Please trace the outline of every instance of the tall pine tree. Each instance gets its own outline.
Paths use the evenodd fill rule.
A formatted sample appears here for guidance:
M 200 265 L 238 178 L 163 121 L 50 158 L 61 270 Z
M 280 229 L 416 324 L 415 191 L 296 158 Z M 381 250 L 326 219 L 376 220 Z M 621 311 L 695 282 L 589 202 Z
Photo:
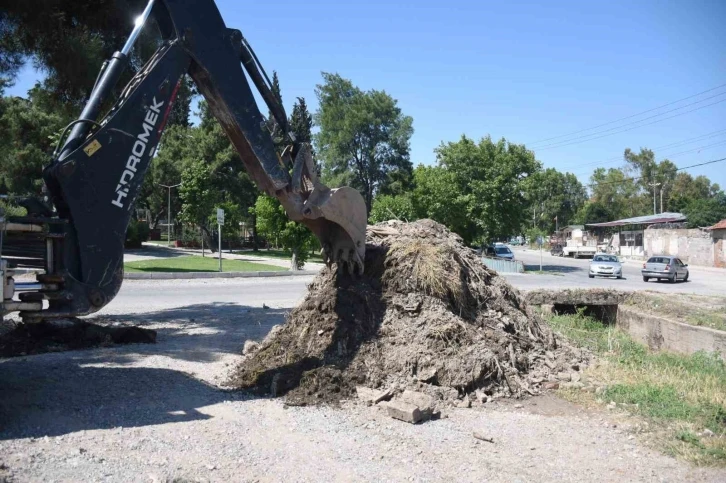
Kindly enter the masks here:
M 286 143 L 282 129 L 277 122 L 271 110 L 268 113 L 268 128 L 274 143 L 276 152 L 280 154 L 285 147 Z M 280 105 L 282 105 L 282 101 L 281 90 L 278 77 L 276 71 L 273 71 L 272 83 L 271 90 L 274 96 Z
M 321 168 L 319 163 L 316 158 L 315 152 L 312 146 L 312 131 L 313 121 L 312 116 L 309 112 L 304 97 L 298 97 L 293 107 L 292 113 L 289 121 L 291 130 L 298 142 L 310 144 L 312 156 L 316 167 L 317 175 L 320 176 L 321 172 Z

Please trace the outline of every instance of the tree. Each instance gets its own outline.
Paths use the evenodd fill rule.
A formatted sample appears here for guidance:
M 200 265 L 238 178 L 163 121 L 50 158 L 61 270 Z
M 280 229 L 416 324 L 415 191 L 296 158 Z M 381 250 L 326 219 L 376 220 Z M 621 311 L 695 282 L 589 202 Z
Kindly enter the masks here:
M 591 183 L 591 201 L 599 203 L 600 205 L 608 207 L 609 212 L 613 218 L 617 219 L 637 216 L 649 213 L 647 210 L 647 202 L 643 208 L 643 203 L 637 203 L 636 199 L 640 188 L 631 177 L 626 174 L 623 170 L 615 168 L 611 168 L 607 170 L 604 168 L 597 168 L 590 177 Z
M 723 193 L 719 185 L 715 183 L 712 184 L 708 177 L 701 175 L 695 178 L 685 172 L 679 172 L 675 177 L 672 187 L 671 195 L 668 205 L 669 211 L 681 212 L 685 212 L 687 206 L 692 203 L 698 200 L 708 200 L 712 198 L 718 197 Z
M 178 184 L 181 180 L 181 173 L 185 165 L 190 163 L 194 153 L 194 144 L 191 138 L 193 131 L 180 125 L 174 125 L 167 128 L 164 134 L 157 153 L 152 159 L 148 170 L 143 181 L 137 202 L 138 206 L 149 210 L 151 214 L 150 227 L 155 229 L 160 219 L 167 217 L 169 201 L 171 206 L 172 218 L 180 211 L 182 204 L 178 188 L 172 189 L 170 193 L 162 185 L 170 186 Z
M 123 45 L 133 26 L 133 18 L 128 12 L 141 12 L 146 4 L 146 0 L 121 0 L 100 2 L 89 0 L 61 0 L 34 2 L 12 0 L 4 3 L 0 19 L 0 75 L 12 79 L 22 65 L 31 59 L 36 67 L 42 69 L 47 75 L 44 85 L 61 104 L 74 104 L 77 109 L 87 97 L 95 82 L 102 63 Z M 159 42 L 152 33 L 154 29 L 151 25 L 144 30 L 131 54 L 131 67 L 117 87 L 119 92 Z
M 186 128 L 191 126 L 189 118 L 191 111 L 191 103 L 193 98 L 196 94 L 196 87 L 190 76 L 184 75 L 180 81 L 179 88 L 167 121 L 167 129 L 172 126 L 180 126 Z
M 610 210 L 609 211 L 608 205 L 598 201 L 588 201 L 581 207 L 572 219 L 572 223 L 586 225 L 584 224 L 598 223 L 612 221 L 616 218 Z
M 452 173 L 456 190 L 450 195 L 465 206 L 465 217 L 464 226 L 459 233 L 468 243 L 481 243 L 487 240 L 510 236 L 514 233 L 520 233 L 527 222 L 527 202 L 523 194 L 525 190 L 528 178 L 541 169 L 540 163 L 535 160 L 533 152 L 526 149 L 524 145 L 512 144 L 503 139 L 495 143 L 488 136 L 477 143 L 463 135 L 458 142 L 450 142 L 442 145 L 436 149 L 438 164 Z
M 42 171 L 49 161 L 56 145 L 55 141 L 62 128 L 66 125 L 69 119 L 46 107 L 43 88 L 37 86 L 29 92 L 29 99 L 17 97 L 0 97 L 0 176 L 10 193 L 23 195 L 40 194 L 43 185 L 42 178 Z
M 417 219 L 416 213 L 410 193 L 396 195 L 380 195 L 375 197 L 372 206 L 369 218 L 370 223 L 375 223 L 395 219 L 409 222 Z
M 533 175 L 527 184 L 526 192 L 529 200 L 534 219 L 533 225 L 543 230 L 547 233 L 553 233 L 557 225 L 565 225 L 571 222 L 577 212 L 584 204 L 587 199 L 587 192 L 576 176 L 570 173 L 562 173 L 553 168 L 549 168 Z
M 289 220 L 280 202 L 275 198 L 263 194 L 258 197 L 254 210 L 257 217 L 258 229 L 262 232 L 275 239 L 275 245 L 280 246 L 291 252 L 291 269 L 297 270 L 302 268 L 308 257 L 308 253 L 318 242 L 307 227 L 297 222 Z
M 414 171 L 414 181 L 415 187 L 412 194 L 414 208 L 418 218 L 429 218 L 443 224 L 453 231 L 461 235 L 466 232 L 469 221 L 467 214 L 467 208 L 469 201 L 469 197 L 457 182 L 455 173 L 442 166 L 427 166 L 419 165 Z
M 315 88 L 319 106 L 314 118 L 320 130 L 315 136 L 315 145 L 323 164 L 323 177 L 330 184 L 347 184 L 359 190 L 363 196 L 369 213 L 374 196 L 379 193 L 390 193 L 389 188 L 411 178 L 412 166 L 409 157 L 409 143 L 413 130 L 411 117 L 404 115 L 394 99 L 384 91 L 372 90 L 365 92 L 337 74 L 322 73 L 324 82 Z
M 721 195 L 706 199 L 694 199 L 687 204 L 682 212 L 686 215 L 689 226 L 694 227 L 707 227 L 712 225 L 723 219 L 726 219 L 726 196 Z
M 181 174 L 182 183 L 179 190 L 182 203 L 182 207 L 180 215 L 181 220 L 199 227 L 202 232 L 203 239 L 213 252 L 215 251 L 208 228 L 209 218 L 213 211 L 215 204 L 215 192 L 211 177 L 211 169 L 202 159 L 193 162 L 184 169 Z
M 268 113 L 268 120 L 267 122 L 269 131 L 272 138 L 275 149 L 278 155 L 282 153 L 287 143 L 287 141 L 284 136 L 282 129 L 277 122 L 271 110 Z M 271 90 L 273 95 L 280 105 L 283 105 L 280 85 L 278 76 L 276 71 L 273 71 L 273 75 L 271 83 Z

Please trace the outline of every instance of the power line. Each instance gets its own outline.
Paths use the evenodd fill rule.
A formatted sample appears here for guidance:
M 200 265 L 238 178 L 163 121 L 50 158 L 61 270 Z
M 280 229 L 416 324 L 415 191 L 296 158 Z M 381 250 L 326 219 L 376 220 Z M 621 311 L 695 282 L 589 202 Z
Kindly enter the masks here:
M 625 179 L 614 181 L 608 181 L 596 183 L 591 183 L 584 185 L 590 187 L 603 185 L 616 184 L 622 183 L 628 181 L 634 181 L 639 180 L 645 178 L 645 176 L 638 176 L 640 177 L 623 178 Z M 680 171 L 692 168 L 716 163 L 726 161 L 726 157 L 717 159 L 675 169 L 676 171 Z
M 680 113 L 648 123 L 634 126 L 627 129 L 621 129 L 627 126 L 631 126 L 656 117 L 688 107 L 695 105 L 707 100 L 724 95 L 726 92 L 721 93 L 690 104 L 633 122 L 602 131 L 583 136 L 557 142 L 538 147 L 532 148 L 536 150 L 551 149 L 589 141 L 628 131 L 660 122 L 692 112 L 726 101 L 726 99 L 724 99 Z M 577 140 L 586 137 L 590 139 Z M 600 134 L 604 135 L 598 136 Z
M 707 139 L 721 135 L 726 134 L 726 129 L 722 129 L 690 138 L 687 138 L 677 142 L 655 147 L 650 150 L 655 151 L 671 147 L 676 147 Z M 563 166 L 561 168 L 590 166 L 602 164 L 611 164 L 611 162 L 619 161 L 623 161 L 623 155 L 619 155 L 599 161 L 584 163 L 575 163 Z
M 564 142 L 560 144 L 556 143 L 550 145 L 546 145 L 538 148 L 534 148 L 533 150 L 544 150 L 562 147 L 581 143 L 598 139 L 633 130 L 638 128 L 647 126 L 693 112 L 726 101 L 726 99 L 722 99 L 722 100 L 702 106 L 664 118 L 653 121 L 652 122 L 609 133 L 583 140 L 572 140 Z M 601 133 L 593 133 L 597 135 Z
M 592 127 L 573 132 L 566 134 L 548 138 L 528 143 L 526 144 L 539 144 L 539 143 L 573 135 L 593 130 L 598 128 L 643 115 L 678 103 L 708 93 L 726 86 L 726 83 L 684 98 L 644 111 Z
M 681 155 L 708 149 L 726 144 L 726 140 L 725 140 L 703 146 L 701 146 L 683 151 L 678 152 L 665 155 L 662 156 L 660 160 L 656 161 L 659 163 Z M 577 171 L 572 174 L 579 175 L 583 175 L 587 173 L 584 171 Z M 602 165 L 612 164 L 612 162 L 607 163 L 596 163 L 598 166 L 595 167 L 605 167 Z M 593 164 L 591 163 L 589 164 L 583 164 L 580 166 L 588 166 Z

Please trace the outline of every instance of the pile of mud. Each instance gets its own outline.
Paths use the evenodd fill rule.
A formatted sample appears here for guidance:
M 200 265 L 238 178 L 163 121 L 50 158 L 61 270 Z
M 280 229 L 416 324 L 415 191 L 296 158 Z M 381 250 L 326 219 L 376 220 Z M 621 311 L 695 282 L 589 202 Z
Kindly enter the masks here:
M 309 292 L 303 302 L 290 313 L 285 324 L 278 326 L 257 346 L 246 351 L 246 357 L 234 371 L 229 383 L 232 387 L 285 396 L 288 404 L 311 404 L 336 402 L 355 395 L 357 385 L 401 391 L 408 388 L 426 392 L 442 400 L 451 402 L 474 393 L 495 397 L 534 394 L 559 371 L 583 362 L 567 348 L 560 348 L 549 328 L 504 279 L 483 265 L 473 250 L 465 247 L 461 238 L 430 219 L 411 223 L 392 221 L 369 227 L 364 275 L 354 276 L 324 269 L 309 286 Z

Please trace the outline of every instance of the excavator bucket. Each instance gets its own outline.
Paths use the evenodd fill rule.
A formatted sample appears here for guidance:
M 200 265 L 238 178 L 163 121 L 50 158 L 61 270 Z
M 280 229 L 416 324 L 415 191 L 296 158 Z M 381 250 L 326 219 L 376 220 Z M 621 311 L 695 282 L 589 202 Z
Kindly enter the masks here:
M 301 144 L 293 163 L 291 192 L 280 191 L 277 196 L 285 207 L 290 218 L 299 221 L 308 226 L 321 242 L 324 260 L 328 266 L 336 264 L 340 270 L 346 270 L 352 273 L 363 273 L 364 267 L 367 218 L 367 211 L 364 199 L 358 191 L 349 187 L 330 189 L 319 181 L 312 158 L 310 146 L 306 144 Z M 286 149 L 282 156 L 283 162 L 290 157 L 290 149 Z

